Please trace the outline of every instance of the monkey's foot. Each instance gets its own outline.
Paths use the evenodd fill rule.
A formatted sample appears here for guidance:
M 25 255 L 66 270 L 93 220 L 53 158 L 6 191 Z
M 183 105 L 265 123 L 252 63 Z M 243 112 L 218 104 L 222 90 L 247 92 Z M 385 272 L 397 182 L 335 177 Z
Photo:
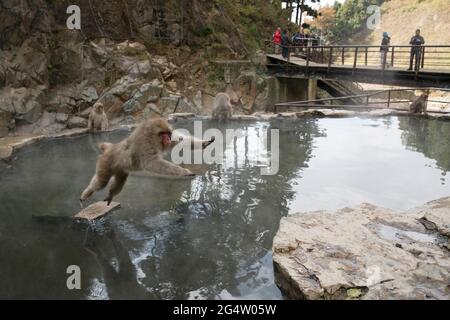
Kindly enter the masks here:
M 79 203 L 81 208 L 83 209 L 84 207 L 83 200 L 81 199 L 79 199 Z
M 108 203 L 106 204 L 109 206 L 110 205 L 112 201 L 112 197 L 108 197 L 103 200 Z

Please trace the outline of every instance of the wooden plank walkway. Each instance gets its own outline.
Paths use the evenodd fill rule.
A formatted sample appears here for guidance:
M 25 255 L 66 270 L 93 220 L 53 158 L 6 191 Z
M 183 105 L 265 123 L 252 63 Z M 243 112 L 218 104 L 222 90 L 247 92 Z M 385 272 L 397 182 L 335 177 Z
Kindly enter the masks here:
M 299 57 L 291 56 L 289 61 L 283 58 L 281 54 L 268 54 L 267 57 L 273 59 L 275 59 L 286 63 L 295 65 L 301 67 L 306 68 L 307 66 L 306 60 Z M 420 69 L 419 74 L 432 74 L 444 76 L 450 76 L 450 70 L 426 69 Z M 402 73 L 409 74 L 414 77 L 416 71 L 409 71 L 405 68 L 391 67 L 384 70 L 385 73 Z M 330 64 L 330 70 L 334 70 L 336 71 L 340 69 L 347 70 L 353 70 L 353 64 Z M 354 70 L 361 71 L 382 71 L 381 66 L 357 66 Z M 308 68 L 315 69 L 313 68 L 327 69 L 329 64 L 323 64 L 310 61 Z

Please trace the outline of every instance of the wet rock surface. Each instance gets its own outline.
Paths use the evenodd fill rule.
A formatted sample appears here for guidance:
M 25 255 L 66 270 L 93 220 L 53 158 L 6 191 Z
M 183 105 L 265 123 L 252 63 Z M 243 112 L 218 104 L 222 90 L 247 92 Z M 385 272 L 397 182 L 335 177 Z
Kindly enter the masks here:
M 273 257 L 276 274 L 276 282 L 287 298 L 296 299 L 449 299 L 450 252 L 448 246 L 450 215 L 450 198 L 444 198 L 429 203 L 421 207 L 402 213 L 368 204 L 363 204 L 354 208 L 345 208 L 334 212 L 326 211 L 299 213 L 283 218 L 273 244 Z

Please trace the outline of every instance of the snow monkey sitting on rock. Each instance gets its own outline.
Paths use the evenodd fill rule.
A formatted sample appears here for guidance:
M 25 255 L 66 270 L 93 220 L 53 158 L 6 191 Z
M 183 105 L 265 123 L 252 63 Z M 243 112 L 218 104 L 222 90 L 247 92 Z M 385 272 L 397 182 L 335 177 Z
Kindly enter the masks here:
M 105 131 L 108 129 L 109 123 L 108 125 L 108 120 L 106 114 L 104 110 L 104 105 L 100 102 L 96 102 L 98 103 L 95 103 L 92 110 L 89 115 L 88 124 L 88 130 L 91 131 L 96 131 L 98 130 Z
M 213 119 L 219 120 L 226 120 L 232 117 L 232 107 L 230 98 L 228 94 L 224 93 L 219 93 L 215 96 L 213 108 L 213 114 L 212 112 Z
M 410 106 L 410 112 L 413 113 L 422 113 L 426 112 L 427 106 L 428 94 L 426 93 L 422 93 Z
M 192 149 L 204 149 L 214 141 L 214 138 L 208 141 L 197 139 L 191 136 L 182 136 L 180 135 L 176 138 L 172 138 L 172 128 L 167 121 L 161 118 L 149 119 L 142 123 L 133 131 L 129 137 L 116 144 L 108 143 L 103 143 L 99 145 L 102 153 L 97 159 L 96 168 L 96 173 L 87 187 L 82 193 L 80 199 L 81 202 L 87 199 L 95 192 L 105 188 L 111 179 L 112 180 L 107 198 L 105 200 L 109 205 L 115 195 L 120 193 L 127 179 L 129 172 L 145 170 L 161 175 L 172 176 L 195 176 L 190 170 L 183 168 L 163 159 L 163 153 L 169 150 L 182 141 L 190 143 Z

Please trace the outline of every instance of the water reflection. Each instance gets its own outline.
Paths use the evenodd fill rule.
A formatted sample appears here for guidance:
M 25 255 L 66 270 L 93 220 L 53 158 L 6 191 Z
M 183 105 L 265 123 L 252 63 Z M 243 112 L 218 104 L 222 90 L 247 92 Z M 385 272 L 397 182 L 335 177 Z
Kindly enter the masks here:
M 310 156 L 314 137 L 319 135 L 315 119 L 302 122 L 240 125 L 235 123 L 220 127 L 221 132 L 231 128 L 244 128 L 243 134 L 226 143 L 223 162 L 216 165 L 194 166 L 194 170 L 202 174 L 193 179 L 171 180 L 132 175 L 117 200 L 122 203 L 122 209 L 91 228 L 84 229 L 74 228 L 68 219 L 49 224 L 50 219 L 31 220 L 31 216 L 67 217 L 78 211 L 76 196 L 89 180 L 97 152 L 96 144 L 102 140 L 117 141 L 127 133 L 79 138 L 71 141 L 46 143 L 33 146 L 20 156 L 12 168 L 1 175 L 0 201 L 5 204 L 0 211 L 0 215 L 5 222 L 0 228 L 2 268 L 1 281 L 5 284 L 0 290 L 0 297 L 47 298 L 88 298 L 92 299 L 119 298 L 165 299 L 180 298 L 282 298 L 274 284 L 270 250 L 281 216 L 288 213 L 287 205 L 294 195 L 290 181 L 305 167 Z M 261 141 L 263 131 L 272 128 L 280 129 L 280 153 L 283 160 L 277 176 L 260 176 L 261 158 L 254 158 L 255 150 L 262 148 Z M 82 291 L 68 291 L 65 287 L 67 265 L 78 264 L 83 272 Z M 8 250 L 11 243 L 24 246 L 16 250 Z M 205 129 L 216 125 L 205 122 Z M 177 125 L 189 128 L 189 124 L 181 123 Z M 103 194 L 98 194 L 96 200 L 102 199 Z
M 442 174 L 443 165 L 450 155 L 441 153 L 449 148 L 443 141 L 450 131 L 450 123 L 446 122 L 435 124 L 433 120 L 406 118 L 389 117 L 376 119 L 371 118 L 321 119 L 318 123 L 320 130 L 326 130 L 326 138 L 319 137 L 315 139 L 312 157 L 308 164 L 308 168 L 294 184 L 295 198 L 289 205 L 290 213 L 326 209 L 333 210 L 366 202 L 401 211 L 409 209 L 427 202 L 450 194 L 450 187 Z M 423 122 L 430 123 L 424 126 L 430 131 L 422 130 Z M 438 139 L 441 144 L 431 143 Z M 412 141 L 415 147 L 411 147 Z
M 429 120 L 418 117 L 403 117 L 399 119 L 399 127 L 402 131 L 402 141 L 409 149 L 423 153 L 428 158 L 436 160 L 436 164 L 442 171 L 444 177 L 450 169 L 450 126 L 447 121 L 435 120 Z
M 406 209 L 450 193 L 450 185 L 442 181 L 442 171 L 447 172 L 449 167 L 448 149 L 449 123 L 405 118 L 388 117 L 380 119 L 310 119 L 265 123 L 232 123 L 220 126 L 219 131 L 240 128 L 243 133 L 224 144 L 223 162 L 219 164 L 191 166 L 199 175 L 193 179 L 165 179 L 140 175 L 132 175 L 117 200 L 122 204 L 122 209 L 92 225 L 72 223 L 70 216 L 79 211 L 78 196 L 93 175 L 98 141 L 119 141 L 129 133 L 123 132 L 82 137 L 39 144 L 26 149 L 10 169 L 2 168 L 0 174 L 0 298 L 127 299 L 233 299 L 282 298 L 274 283 L 270 249 L 281 218 L 291 212 L 343 207 L 366 201 L 395 209 Z M 271 129 L 280 129 L 280 166 L 277 176 L 261 176 L 261 166 L 266 164 L 269 156 L 262 153 L 264 132 Z M 82 289 L 70 291 L 66 287 L 66 270 L 69 265 L 79 265 L 82 271 Z M 192 124 L 180 122 L 176 125 L 193 131 Z M 215 127 L 214 123 L 204 122 L 204 130 Z M 104 193 L 99 192 L 92 201 L 104 199 Z

